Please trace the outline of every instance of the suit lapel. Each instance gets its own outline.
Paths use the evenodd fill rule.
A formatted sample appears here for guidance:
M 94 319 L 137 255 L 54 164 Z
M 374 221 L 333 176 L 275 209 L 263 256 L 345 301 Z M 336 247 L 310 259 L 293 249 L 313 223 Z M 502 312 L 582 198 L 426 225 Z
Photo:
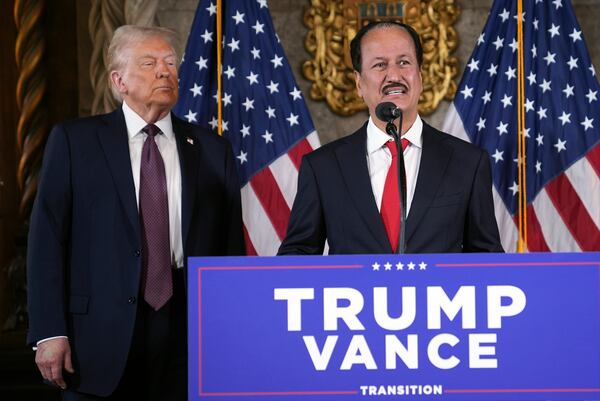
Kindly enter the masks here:
M 423 130 L 423 148 L 414 196 L 411 204 L 411 208 L 407 219 L 406 236 L 408 242 L 416 230 L 420 222 L 433 200 L 442 181 L 448 163 L 452 155 L 453 149 L 444 145 L 444 134 L 438 132 L 428 125 L 424 123 Z
M 104 124 L 100 126 L 97 132 L 98 139 L 105 155 L 117 192 L 135 236 L 138 244 L 140 243 L 140 224 L 138 214 L 137 203 L 131 165 L 127 130 L 122 108 L 118 109 L 102 117 Z
M 198 177 L 198 153 L 199 141 L 191 133 L 190 127 L 184 123 L 172 114 L 173 127 L 176 139 L 180 164 L 182 188 L 182 219 L 181 224 L 183 245 L 185 251 L 187 240 L 187 235 L 189 231 L 190 223 L 193 210 L 194 200 L 196 196 L 196 184 Z
M 380 245 L 383 252 L 391 253 L 391 247 L 379 212 L 374 198 L 370 179 L 366 157 L 366 148 L 367 134 L 366 124 L 355 133 L 348 137 L 346 143 L 340 146 L 335 152 L 343 177 L 354 205 L 371 233 Z

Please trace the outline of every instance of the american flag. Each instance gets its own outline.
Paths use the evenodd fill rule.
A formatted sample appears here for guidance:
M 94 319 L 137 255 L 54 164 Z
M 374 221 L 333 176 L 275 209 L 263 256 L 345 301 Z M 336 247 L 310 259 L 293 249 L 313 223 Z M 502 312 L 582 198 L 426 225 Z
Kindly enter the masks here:
M 244 227 L 248 255 L 274 256 L 286 232 L 291 207 L 296 193 L 298 170 L 303 155 L 319 146 L 319 141 L 302 94 L 295 80 L 281 44 L 275 32 L 266 0 L 223 0 L 222 22 L 223 26 L 222 49 L 222 133 L 232 144 L 240 178 Z M 201 1 L 197 9 L 180 70 L 180 98 L 173 112 L 182 118 L 217 132 L 217 63 L 216 2 Z
M 523 27 L 524 49 L 527 223 L 528 249 L 532 251 L 600 251 L 600 87 L 570 0 L 523 0 Z M 444 127 L 445 131 L 476 144 L 489 152 L 493 169 L 494 193 L 497 218 L 504 248 L 508 251 L 515 251 L 518 236 L 517 138 L 517 0 L 495 0 L 483 32 L 480 36 L 468 63 L 454 101 L 449 110 Z

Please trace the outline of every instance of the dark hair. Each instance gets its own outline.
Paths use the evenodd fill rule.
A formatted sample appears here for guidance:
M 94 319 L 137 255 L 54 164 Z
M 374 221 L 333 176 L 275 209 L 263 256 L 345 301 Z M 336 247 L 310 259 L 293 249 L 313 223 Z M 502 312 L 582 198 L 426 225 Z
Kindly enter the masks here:
M 361 72 L 362 55 L 361 54 L 361 43 L 364 36 L 371 30 L 382 28 L 397 27 L 404 30 L 409 33 L 414 43 L 418 66 L 421 66 L 423 58 L 423 50 L 419 36 L 415 29 L 408 25 L 403 23 L 392 21 L 376 21 L 368 24 L 360 29 L 350 43 L 350 50 L 353 67 L 357 72 Z

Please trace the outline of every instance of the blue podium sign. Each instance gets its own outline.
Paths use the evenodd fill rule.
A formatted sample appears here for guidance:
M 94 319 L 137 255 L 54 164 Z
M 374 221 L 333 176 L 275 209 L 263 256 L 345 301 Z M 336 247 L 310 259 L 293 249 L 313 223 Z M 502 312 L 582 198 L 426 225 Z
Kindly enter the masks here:
M 189 399 L 300 401 L 331 400 L 385 400 L 388 396 L 416 400 L 600 400 L 600 253 L 574 254 L 505 254 L 371 255 L 284 257 L 190 258 L 188 265 L 189 309 Z

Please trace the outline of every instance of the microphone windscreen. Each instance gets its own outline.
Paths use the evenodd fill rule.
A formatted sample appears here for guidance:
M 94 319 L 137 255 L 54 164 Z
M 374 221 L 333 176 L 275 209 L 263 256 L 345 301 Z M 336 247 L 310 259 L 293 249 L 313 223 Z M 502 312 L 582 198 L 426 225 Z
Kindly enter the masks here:
M 383 102 L 378 104 L 375 110 L 376 116 L 379 120 L 388 122 L 392 121 L 397 117 L 396 112 L 397 108 L 395 104 L 391 102 Z

